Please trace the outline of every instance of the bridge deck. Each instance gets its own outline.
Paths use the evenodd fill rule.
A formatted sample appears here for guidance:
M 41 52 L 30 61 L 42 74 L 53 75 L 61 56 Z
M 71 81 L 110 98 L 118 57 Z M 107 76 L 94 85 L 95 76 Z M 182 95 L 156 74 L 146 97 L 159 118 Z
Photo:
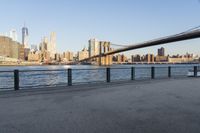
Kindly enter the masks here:
M 0 95 L 0 133 L 34 133 L 38 132 L 45 133 L 120 133 L 177 133 L 200 133 L 200 93 L 199 78 L 186 79 L 174 79 L 156 80 L 141 82 L 118 84 L 80 87 L 73 87 L 68 89 L 46 90 L 30 91 L 26 92 L 20 91 L 15 93 L 11 92 Z

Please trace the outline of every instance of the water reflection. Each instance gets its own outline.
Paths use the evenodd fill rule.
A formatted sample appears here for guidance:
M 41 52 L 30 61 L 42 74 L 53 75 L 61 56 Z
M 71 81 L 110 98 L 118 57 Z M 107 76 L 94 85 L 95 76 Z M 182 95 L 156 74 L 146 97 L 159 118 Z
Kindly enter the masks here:
M 20 87 L 28 88 L 30 86 L 36 86 L 34 87 L 43 86 L 44 86 L 67 85 L 68 77 L 67 69 L 72 67 L 72 78 L 73 84 L 85 83 L 94 82 L 105 82 L 106 80 L 106 71 L 105 67 L 93 66 L 77 66 L 79 65 L 73 66 L 69 66 L 65 65 L 67 66 L 35 66 L 13 67 L 0 67 L 0 71 L 12 71 L 16 69 L 20 70 L 19 76 L 20 80 Z M 133 67 L 129 65 L 125 66 L 116 65 L 111 67 L 111 81 L 116 80 L 130 80 L 131 78 L 131 67 Z M 13 72 L 0 72 L 0 88 L 13 88 L 14 84 L 14 76 Z M 135 76 L 136 80 L 143 79 L 151 78 L 151 66 L 149 65 L 136 65 L 135 72 Z M 187 76 L 188 71 L 193 68 L 194 65 L 173 65 L 171 70 L 172 74 L 170 75 L 175 76 Z M 168 65 L 156 65 L 155 74 L 156 78 L 163 78 L 168 76 Z M 52 70 L 50 71 L 28 71 L 29 70 Z M 54 70 L 58 70 L 58 69 L 63 71 L 51 71 Z M 124 69 L 117 69 L 119 68 L 126 68 Z M 28 70 L 24 72 L 21 71 L 26 70 Z M 91 69 L 93 70 L 88 70 Z

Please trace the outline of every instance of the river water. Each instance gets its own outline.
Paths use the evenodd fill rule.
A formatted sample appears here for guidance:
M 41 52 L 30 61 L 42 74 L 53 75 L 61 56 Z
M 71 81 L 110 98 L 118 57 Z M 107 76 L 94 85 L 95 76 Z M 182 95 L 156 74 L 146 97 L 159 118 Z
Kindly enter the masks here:
M 86 65 L 79 65 L 71 66 L 65 65 L 67 66 L 26 66 L 0 67 L 0 71 L 12 71 L 10 72 L 0 72 L 0 89 L 13 89 L 14 83 L 14 75 L 13 70 L 17 69 L 19 70 L 20 88 L 25 88 L 47 86 L 63 86 L 67 85 L 67 81 L 68 81 L 67 77 L 68 73 L 67 74 L 67 69 L 70 68 L 72 69 L 72 80 L 73 84 L 91 83 L 98 82 L 106 82 L 106 69 L 105 67 Z M 151 66 L 155 66 L 155 77 L 158 78 L 166 78 L 168 75 L 168 66 L 171 66 L 171 73 L 173 77 L 186 76 L 187 76 L 189 70 L 191 70 L 196 66 L 200 66 L 200 65 L 194 64 L 185 64 L 183 65 L 115 65 L 111 66 L 111 81 L 124 80 L 130 80 L 131 78 L 131 67 L 135 67 L 135 78 L 136 80 L 147 79 L 151 78 Z M 44 71 L 36 71 L 38 70 L 46 70 Z M 63 70 L 61 71 L 55 71 L 57 70 Z

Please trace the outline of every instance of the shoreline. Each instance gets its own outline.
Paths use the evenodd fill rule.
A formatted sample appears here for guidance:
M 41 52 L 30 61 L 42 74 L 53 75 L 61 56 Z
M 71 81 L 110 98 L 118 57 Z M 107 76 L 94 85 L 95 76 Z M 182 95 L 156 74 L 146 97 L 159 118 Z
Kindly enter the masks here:
M 128 64 L 113 64 L 109 66 L 121 65 L 125 65 L 123 66 L 130 65 L 193 65 L 197 64 L 195 65 L 200 65 L 200 63 L 140 63 L 142 64 L 135 63 L 132 63 Z M 23 67 L 28 66 L 64 66 L 68 65 L 71 66 L 75 66 L 71 64 L 16 64 L 18 65 L 14 64 L 0 64 L 0 67 L 12 67 L 17 66 L 15 67 L 22 66 L 22 67 L 25 66 Z M 93 66 L 95 65 L 90 65 Z

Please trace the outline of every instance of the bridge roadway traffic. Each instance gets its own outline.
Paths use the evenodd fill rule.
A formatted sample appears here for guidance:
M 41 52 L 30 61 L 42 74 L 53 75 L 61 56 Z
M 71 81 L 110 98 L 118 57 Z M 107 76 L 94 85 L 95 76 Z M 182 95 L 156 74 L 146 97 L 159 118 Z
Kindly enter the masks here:
M 200 133 L 200 93 L 199 78 L 183 78 L 181 79 L 166 79 L 156 80 L 138 81 L 118 83 L 102 84 L 69 87 L 65 88 L 43 88 L 36 90 L 25 90 L 6 92 L 2 92 L 0 95 L 0 133 Z

